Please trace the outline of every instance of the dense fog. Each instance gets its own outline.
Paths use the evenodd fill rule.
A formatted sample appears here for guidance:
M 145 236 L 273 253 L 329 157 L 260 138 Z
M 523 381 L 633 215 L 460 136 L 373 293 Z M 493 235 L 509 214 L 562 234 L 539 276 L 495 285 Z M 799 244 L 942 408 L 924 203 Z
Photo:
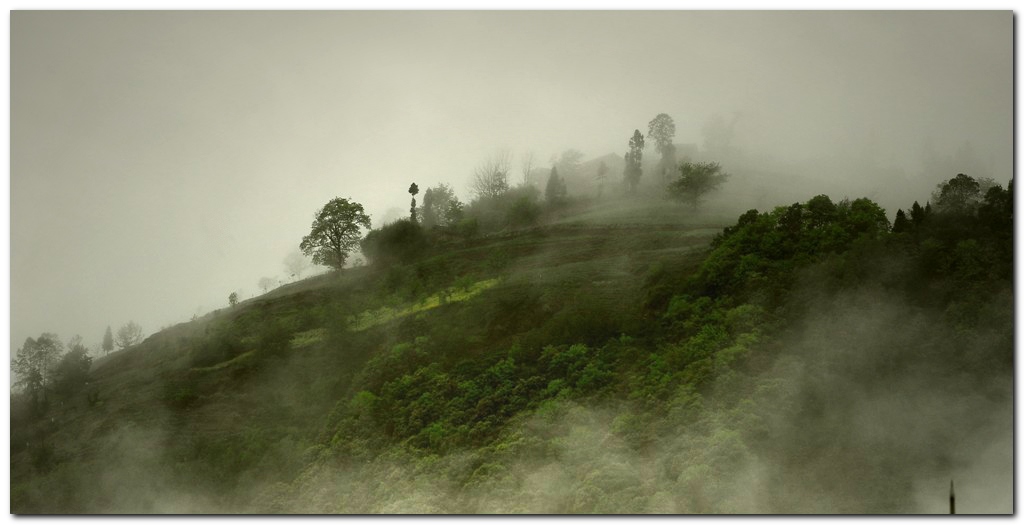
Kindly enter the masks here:
M 14 12 L 11 17 L 11 496 L 13 513 L 400 513 L 940 514 L 948 512 L 949 482 L 955 480 L 960 513 L 1013 513 L 1013 18 L 1011 12 Z
M 802 188 L 835 196 L 870 196 L 892 213 L 958 171 L 1006 183 L 1012 167 L 1012 15 L 1008 12 L 12 12 L 11 59 L 11 345 L 44 331 L 83 336 L 86 347 L 97 348 L 105 328 L 135 320 L 147 334 L 226 305 L 232 291 L 244 299 L 261 293 L 260 280 L 292 281 L 282 260 L 296 249 L 316 210 L 333 196 L 362 202 L 377 226 L 400 215 L 410 181 L 425 188 L 445 181 L 466 201 L 474 168 L 497 151 L 508 152 L 518 174 L 527 155 L 542 170 L 566 150 L 577 150 L 585 161 L 625 153 L 630 134 L 661 112 L 676 119 L 678 145 L 718 161 L 735 177 L 735 207 L 768 207 L 808 198 Z

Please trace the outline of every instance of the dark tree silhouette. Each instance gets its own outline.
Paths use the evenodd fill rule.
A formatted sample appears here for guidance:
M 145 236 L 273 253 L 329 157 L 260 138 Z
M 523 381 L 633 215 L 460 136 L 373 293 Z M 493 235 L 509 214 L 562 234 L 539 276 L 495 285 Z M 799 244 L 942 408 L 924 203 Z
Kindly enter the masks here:
M 720 165 L 714 162 L 706 162 L 696 163 L 686 162 L 679 166 L 680 177 L 669 185 L 669 193 L 674 199 L 691 204 L 694 208 L 698 207 L 702 198 L 708 193 L 718 188 L 728 178 L 728 174 L 722 173 Z
M 106 355 L 107 354 L 112 351 L 114 347 L 112 331 L 110 326 L 108 326 L 103 337 L 102 345 L 102 349 Z
M 557 167 L 552 167 L 546 187 L 545 192 L 545 198 L 548 203 L 552 205 L 557 205 L 563 203 L 567 195 L 566 185 L 563 179 L 559 176 Z
M 918 226 L 923 223 L 926 217 L 925 209 L 921 207 L 916 200 L 911 207 L 910 218 L 914 226 Z
M 642 158 L 644 146 L 644 139 L 639 130 L 635 130 L 629 142 L 629 149 L 625 156 L 624 181 L 626 183 L 628 193 L 634 194 L 637 186 L 642 175 Z
M 55 366 L 53 372 L 54 389 L 58 394 L 67 396 L 79 390 L 87 383 L 89 371 L 91 367 L 92 358 L 88 356 L 87 349 L 79 343 L 69 343 L 67 353 L 62 356 Z
M 980 200 L 981 196 L 981 188 L 979 182 L 973 178 L 960 172 L 957 176 L 939 185 L 933 197 L 937 207 L 941 211 L 951 211 L 956 212 L 963 211 Z
M 410 211 L 410 215 L 412 223 L 417 223 L 417 214 L 416 201 L 415 196 L 419 193 L 419 189 L 416 183 L 412 183 L 408 191 L 412 197 Z
M 674 176 L 674 172 L 676 161 L 676 150 L 673 141 L 676 129 L 673 119 L 665 113 L 661 113 L 649 122 L 648 138 L 654 140 L 656 151 L 662 156 L 657 168 L 657 173 L 660 173 L 663 179 L 666 183 Z
M 419 214 L 421 221 L 421 225 L 425 228 L 430 228 L 434 226 L 451 226 L 461 220 L 462 204 L 450 186 L 442 183 L 425 190 Z
M 38 409 L 52 378 L 52 367 L 60 357 L 63 350 L 63 346 L 56 334 L 44 333 L 37 339 L 28 338 L 18 351 L 12 363 L 12 370 L 16 376 L 15 386 L 23 387 L 30 397 L 33 409 Z
M 676 129 L 673 119 L 665 113 L 661 113 L 649 122 L 649 126 L 648 137 L 654 140 L 656 149 L 659 154 L 664 154 L 665 149 L 672 144 Z
M 334 198 L 317 212 L 309 234 L 303 238 L 300 248 L 304 254 L 311 257 L 314 263 L 340 270 L 344 265 L 349 254 L 359 246 L 362 228 L 370 229 L 370 219 L 365 213 L 361 204 L 342 198 Z
M 912 223 L 907 219 L 906 215 L 902 209 L 898 209 L 897 213 L 892 226 L 892 233 L 903 233 L 908 231 L 912 228 Z

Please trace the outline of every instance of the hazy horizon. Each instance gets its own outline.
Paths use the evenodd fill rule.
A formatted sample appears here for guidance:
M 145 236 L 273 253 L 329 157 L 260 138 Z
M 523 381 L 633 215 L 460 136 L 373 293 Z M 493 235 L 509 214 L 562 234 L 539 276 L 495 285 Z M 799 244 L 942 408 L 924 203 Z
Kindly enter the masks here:
M 717 115 L 736 119 L 734 147 L 808 173 L 821 166 L 820 187 L 796 188 L 810 196 L 831 191 L 888 192 L 877 173 L 859 179 L 833 167 L 865 156 L 882 173 L 899 173 L 898 197 L 925 200 L 936 183 L 956 173 L 925 173 L 926 152 L 951 155 L 967 146 L 992 178 L 1003 185 L 1013 174 L 1013 13 L 1008 12 L 105 12 L 12 11 L 11 20 L 11 349 L 45 331 L 98 344 L 105 330 L 135 320 L 147 334 L 226 305 L 228 293 L 256 294 L 260 277 L 284 277 L 283 260 L 308 232 L 315 211 L 336 195 L 363 203 L 377 226 L 391 208 L 408 209 L 408 183 L 424 188 L 447 181 L 465 201 L 474 166 L 500 148 L 518 155 L 531 150 L 542 168 L 552 155 L 573 147 L 589 158 L 625 151 L 629 135 L 660 112 L 676 119 L 676 142 L 702 144 L 704 125 Z

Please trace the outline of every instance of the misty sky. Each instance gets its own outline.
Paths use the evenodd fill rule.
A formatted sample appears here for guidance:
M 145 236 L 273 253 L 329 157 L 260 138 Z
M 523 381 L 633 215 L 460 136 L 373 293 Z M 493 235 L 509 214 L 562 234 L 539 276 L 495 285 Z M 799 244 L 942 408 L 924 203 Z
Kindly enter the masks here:
M 13 12 L 11 22 L 11 348 L 47 330 L 66 340 L 77 332 L 89 346 L 99 342 L 105 328 L 136 320 L 147 334 L 227 304 L 228 293 L 238 290 L 244 299 L 257 292 L 260 277 L 285 277 L 282 261 L 308 231 L 315 211 L 334 196 L 362 202 L 377 224 L 390 207 L 408 209 L 410 181 L 422 187 L 451 182 L 465 201 L 473 168 L 494 150 L 533 151 L 542 164 L 562 149 L 577 148 L 590 157 L 624 152 L 629 136 L 661 111 L 675 117 L 678 142 L 700 144 L 702 126 L 713 114 L 738 115 L 737 146 L 792 161 L 865 152 L 916 177 L 924 145 L 948 151 L 968 141 L 1004 185 L 1012 170 L 1012 13 L 1007 11 L 974 13 L 512 12 L 92 12 Z M 922 176 L 920 198 L 926 199 L 936 180 Z M 808 187 L 807 198 L 824 191 Z

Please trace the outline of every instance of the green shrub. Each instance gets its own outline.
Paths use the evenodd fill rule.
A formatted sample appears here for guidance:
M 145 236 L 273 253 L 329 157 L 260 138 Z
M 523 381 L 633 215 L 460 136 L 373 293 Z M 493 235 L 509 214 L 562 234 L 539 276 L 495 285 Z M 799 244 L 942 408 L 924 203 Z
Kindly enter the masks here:
M 172 408 L 181 410 L 186 409 L 192 406 L 199 400 L 199 396 L 195 382 L 188 378 L 181 378 L 165 382 L 163 398 L 165 403 Z
M 420 225 L 408 219 L 402 219 L 369 232 L 360 243 L 361 251 L 373 265 L 389 265 L 397 263 L 408 263 L 425 254 L 429 246 L 428 238 Z
M 212 366 L 231 359 L 241 354 L 244 350 L 238 329 L 232 324 L 216 328 L 211 336 L 201 341 L 201 343 L 190 350 L 190 367 L 197 368 Z
M 528 196 L 521 196 L 513 202 L 508 212 L 508 223 L 511 228 L 524 228 L 534 226 L 537 222 L 541 213 L 541 208 L 539 204 Z

